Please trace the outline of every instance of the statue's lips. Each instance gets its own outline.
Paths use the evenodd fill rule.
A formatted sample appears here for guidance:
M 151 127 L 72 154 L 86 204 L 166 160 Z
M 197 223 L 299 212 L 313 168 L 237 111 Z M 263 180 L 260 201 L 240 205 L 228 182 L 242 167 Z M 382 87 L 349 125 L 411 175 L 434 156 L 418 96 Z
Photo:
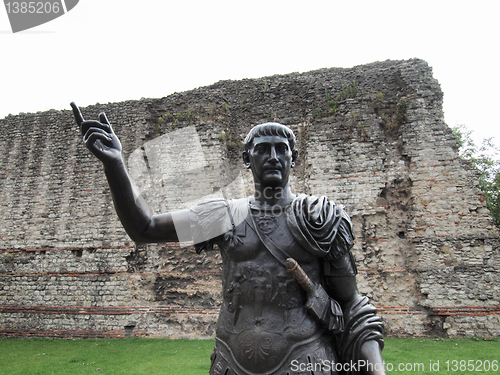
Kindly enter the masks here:
M 263 165 L 263 170 L 264 172 L 269 171 L 278 172 L 282 172 L 282 169 L 281 164 L 278 163 L 274 165 L 272 164 L 267 163 Z
M 279 168 L 266 168 L 265 170 L 264 168 L 264 173 L 276 174 L 277 173 L 282 173 L 281 169 Z

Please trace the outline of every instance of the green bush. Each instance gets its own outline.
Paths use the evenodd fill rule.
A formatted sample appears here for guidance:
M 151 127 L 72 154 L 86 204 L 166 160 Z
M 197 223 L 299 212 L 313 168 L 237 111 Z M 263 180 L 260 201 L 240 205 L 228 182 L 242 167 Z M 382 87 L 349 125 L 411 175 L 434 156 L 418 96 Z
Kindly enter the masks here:
M 490 211 L 491 215 L 496 226 L 500 229 L 500 165 L 499 154 L 500 150 L 493 143 L 492 137 L 483 141 L 480 147 L 476 145 L 471 136 L 471 131 L 466 129 L 463 125 L 452 128 L 454 134 L 459 144 L 459 153 L 462 158 L 471 163 L 479 172 L 479 187 L 485 196 L 487 206 Z

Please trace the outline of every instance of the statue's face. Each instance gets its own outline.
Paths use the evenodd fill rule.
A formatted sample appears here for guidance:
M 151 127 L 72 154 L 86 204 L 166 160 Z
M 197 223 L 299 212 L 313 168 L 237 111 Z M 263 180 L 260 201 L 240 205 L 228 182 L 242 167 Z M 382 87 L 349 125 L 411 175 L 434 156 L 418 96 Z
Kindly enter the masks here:
M 291 149 L 287 138 L 280 136 L 273 135 L 267 136 L 254 137 L 252 146 L 245 157 L 245 161 L 250 167 L 253 173 L 255 182 L 261 183 L 263 187 L 284 187 L 288 181 L 291 168 L 296 159 Z

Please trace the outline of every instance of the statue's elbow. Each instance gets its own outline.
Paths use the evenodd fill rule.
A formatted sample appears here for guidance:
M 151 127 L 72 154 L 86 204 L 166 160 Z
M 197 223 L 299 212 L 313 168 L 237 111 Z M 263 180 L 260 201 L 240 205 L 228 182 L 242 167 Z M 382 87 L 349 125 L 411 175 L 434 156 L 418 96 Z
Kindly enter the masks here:
M 145 244 L 153 242 L 149 237 L 147 233 L 147 231 L 140 231 L 136 229 L 126 229 L 126 231 L 131 240 L 137 244 L 137 245 L 141 244 Z

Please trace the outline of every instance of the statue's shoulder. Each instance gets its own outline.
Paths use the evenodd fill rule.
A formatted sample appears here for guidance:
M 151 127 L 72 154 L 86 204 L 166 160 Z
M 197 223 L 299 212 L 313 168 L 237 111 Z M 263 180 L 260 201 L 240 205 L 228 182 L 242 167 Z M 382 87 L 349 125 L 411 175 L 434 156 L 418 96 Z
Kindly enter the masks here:
M 249 201 L 250 197 L 243 197 L 245 198 L 232 199 L 227 201 L 231 208 L 240 208 L 244 207 L 247 208 L 248 206 Z
M 190 210 L 198 213 L 202 213 L 210 215 L 215 213 L 221 210 L 234 209 L 245 207 L 248 205 L 248 198 L 231 199 L 227 199 L 218 197 L 208 198 L 197 202 L 195 206 L 191 207 Z
M 311 253 L 320 256 L 324 256 L 328 254 L 337 257 L 347 252 L 352 246 L 354 237 L 351 220 L 345 210 L 343 205 L 337 204 L 333 201 L 329 200 L 327 196 L 319 196 L 300 194 L 292 201 L 291 207 L 287 215 L 287 224 L 297 242 Z
M 244 220 L 246 216 L 245 211 L 245 203 L 246 199 L 229 200 L 222 198 L 209 198 L 198 202 L 195 206 L 190 208 L 189 217 L 192 237 L 197 254 L 204 250 L 212 250 L 214 245 L 220 240 L 221 236 L 233 230 L 233 228 Z
M 300 193 L 294 199 L 292 203 L 292 207 L 296 209 L 300 207 L 303 210 L 307 209 L 310 210 L 316 210 L 322 208 L 328 209 L 332 209 L 336 211 L 337 215 L 342 214 L 348 216 L 345 210 L 345 205 L 337 203 L 326 196 L 320 195 L 311 195 Z
M 203 233 L 200 237 L 204 239 L 213 238 L 227 232 L 244 221 L 248 213 L 248 199 L 246 198 L 228 200 L 223 198 L 209 198 L 199 202 L 190 209 L 190 217 L 192 232 L 196 234 Z
M 327 196 L 323 195 L 314 195 L 302 193 L 297 193 L 296 196 L 295 200 L 298 199 L 305 199 L 313 201 L 316 200 L 320 199 L 324 199 L 329 200 L 329 199 Z

